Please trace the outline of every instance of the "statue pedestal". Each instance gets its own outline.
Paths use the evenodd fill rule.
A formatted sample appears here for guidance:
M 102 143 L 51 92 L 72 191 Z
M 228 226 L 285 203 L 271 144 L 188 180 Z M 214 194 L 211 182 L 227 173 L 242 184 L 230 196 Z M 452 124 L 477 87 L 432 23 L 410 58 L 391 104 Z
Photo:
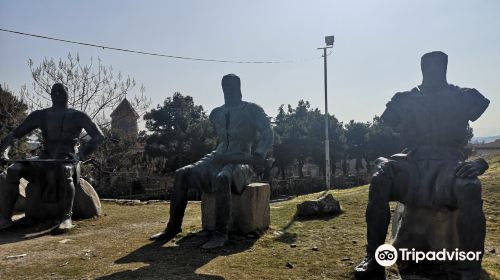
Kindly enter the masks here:
M 393 215 L 392 224 L 392 243 L 395 248 L 406 248 L 411 251 L 413 248 L 418 251 L 432 251 L 437 252 L 445 249 L 449 252 L 455 250 L 459 245 L 457 226 L 458 211 L 445 208 L 430 209 L 407 206 L 401 203 L 398 203 Z M 438 279 L 445 275 L 454 271 L 453 263 L 424 261 L 420 263 L 398 261 L 398 269 L 402 275 L 416 275 Z
M 444 249 L 453 250 L 458 247 L 457 216 L 458 212 L 455 210 L 450 210 L 446 208 L 430 209 L 406 206 L 402 203 L 398 203 L 393 216 L 392 233 L 392 240 L 395 247 L 407 248 L 426 251 L 430 250 L 437 251 Z
M 250 183 L 240 195 L 236 194 L 232 194 L 232 216 L 229 225 L 230 232 L 237 232 L 241 234 L 246 234 L 258 231 L 266 230 L 270 224 L 270 186 L 266 183 Z M 203 193 L 201 206 L 202 216 L 202 228 L 209 230 L 213 230 L 215 226 L 215 194 Z

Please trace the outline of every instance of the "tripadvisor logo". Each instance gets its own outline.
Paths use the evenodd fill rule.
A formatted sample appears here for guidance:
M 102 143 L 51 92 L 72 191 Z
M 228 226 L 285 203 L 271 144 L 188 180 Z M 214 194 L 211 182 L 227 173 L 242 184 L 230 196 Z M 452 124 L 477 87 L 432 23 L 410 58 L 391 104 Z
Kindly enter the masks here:
M 470 252 L 460 251 L 457 249 L 450 251 L 443 249 L 439 251 L 430 251 L 426 252 L 420 251 L 416 251 L 414 248 L 410 250 L 406 248 L 399 248 L 399 254 L 395 247 L 389 244 L 383 244 L 376 249 L 375 258 L 378 264 L 385 267 L 393 265 L 398 259 L 398 254 L 401 261 L 411 261 L 417 263 L 421 261 L 479 261 L 481 256 L 482 252 L 478 251 L 468 251 Z
M 378 264 L 385 267 L 393 265 L 397 261 L 398 257 L 398 253 L 396 249 L 396 248 L 389 244 L 384 244 L 380 246 L 376 250 L 375 254 L 375 258 Z

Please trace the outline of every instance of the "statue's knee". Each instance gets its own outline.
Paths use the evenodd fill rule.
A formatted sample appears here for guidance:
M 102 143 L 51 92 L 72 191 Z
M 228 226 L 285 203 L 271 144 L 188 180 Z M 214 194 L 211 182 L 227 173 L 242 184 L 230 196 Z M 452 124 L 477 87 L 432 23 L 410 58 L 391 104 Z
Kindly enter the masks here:
M 395 175 L 401 168 L 396 161 L 389 160 L 385 158 L 381 157 L 376 160 L 377 164 L 377 171 L 373 174 L 371 182 L 372 185 L 380 186 L 391 185 L 391 184 L 395 177 Z
M 72 166 L 61 166 L 60 169 L 59 176 L 64 180 L 72 179 L 73 177 L 74 171 L 74 167 Z
M 175 177 L 178 178 L 186 178 L 184 177 L 188 176 L 189 170 L 189 168 L 185 166 L 185 167 L 180 168 L 175 171 Z
M 70 191 L 75 189 L 75 185 L 72 177 L 63 177 L 65 178 L 61 178 L 59 184 L 61 188 L 61 189 L 66 190 L 70 190 Z
M 219 172 L 221 173 L 217 174 L 216 179 L 217 183 L 226 184 L 228 184 L 230 181 L 230 174 L 227 172 Z
M 230 187 L 231 179 L 231 175 L 229 172 L 225 172 L 223 171 L 216 175 L 215 181 L 216 181 L 218 191 L 225 191 L 229 189 Z
M 59 181 L 61 185 L 65 188 L 74 188 L 74 183 L 75 183 L 73 179 L 74 172 L 74 168 L 75 167 L 67 165 L 69 166 L 64 165 L 59 168 L 59 173 L 52 173 L 52 176 L 55 176 L 59 178 L 53 178 Z
M 369 201 L 388 201 L 391 196 L 392 178 L 388 176 L 383 172 L 376 172 L 373 176 L 369 188 Z
M 388 162 L 390 161 L 388 159 L 383 157 L 378 157 L 380 158 L 377 158 L 374 162 L 375 165 L 380 168 Z
M 370 189 L 380 189 L 389 188 L 391 184 L 392 180 L 392 178 L 386 173 L 382 171 L 379 171 L 374 174 L 371 179 Z

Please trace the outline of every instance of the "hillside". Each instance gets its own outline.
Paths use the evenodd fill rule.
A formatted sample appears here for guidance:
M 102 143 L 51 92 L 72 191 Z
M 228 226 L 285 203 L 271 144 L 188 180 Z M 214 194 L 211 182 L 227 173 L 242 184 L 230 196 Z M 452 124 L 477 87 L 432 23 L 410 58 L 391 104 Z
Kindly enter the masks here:
M 488 143 L 493 142 L 498 139 L 500 139 L 500 135 L 496 135 L 494 136 L 488 136 L 478 137 L 474 137 L 471 139 L 471 143 L 475 144 L 480 143 Z
M 171 242 L 161 246 L 149 243 L 148 236 L 163 229 L 168 206 L 164 203 L 130 206 L 107 203 L 103 205 L 105 216 L 94 220 L 78 221 L 76 230 L 69 234 L 54 236 L 47 235 L 23 240 L 23 230 L 12 230 L 0 233 L 0 279 L 84 279 L 88 278 L 111 279 L 351 279 L 353 267 L 364 255 L 365 235 L 364 213 L 367 201 L 368 187 L 364 186 L 351 189 L 333 191 L 334 196 L 340 201 L 345 213 L 338 216 L 319 220 L 303 221 L 292 221 L 297 202 L 318 196 L 318 194 L 299 197 L 293 200 L 272 204 L 271 209 L 272 227 L 259 239 L 233 238 L 228 247 L 219 251 L 205 252 L 197 247 L 201 240 L 185 238 L 177 245 Z M 500 198 L 500 157 L 488 158 L 491 168 L 482 178 L 484 185 L 484 204 L 487 220 L 486 256 L 483 263 L 485 279 L 500 279 L 500 206 L 497 202 Z M 200 228 L 200 203 L 189 203 L 187 211 L 183 235 Z M 391 269 L 389 273 L 390 278 L 397 277 L 397 270 Z M 27 254 L 18 258 L 7 258 L 9 256 Z

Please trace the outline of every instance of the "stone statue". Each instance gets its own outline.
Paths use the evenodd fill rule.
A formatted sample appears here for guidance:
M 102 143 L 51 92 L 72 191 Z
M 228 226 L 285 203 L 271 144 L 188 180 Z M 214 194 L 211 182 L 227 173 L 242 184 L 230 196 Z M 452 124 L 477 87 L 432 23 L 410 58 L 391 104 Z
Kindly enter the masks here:
M 388 159 L 380 158 L 378 170 L 373 176 L 369 190 L 369 200 L 366 212 L 367 234 L 367 253 L 365 258 L 355 269 L 355 276 L 360 277 L 383 273 L 383 267 L 377 264 L 374 254 L 378 246 L 384 244 L 390 219 L 389 201 L 396 201 L 412 206 L 430 208 L 445 207 L 458 210 L 457 228 L 459 239 L 459 251 L 484 251 L 485 227 L 485 217 L 482 209 L 481 184 L 477 177 L 487 171 L 488 165 L 484 159 L 466 161 L 462 149 L 467 144 L 468 126 L 469 121 L 475 121 L 480 117 L 489 105 L 489 101 L 475 89 L 463 88 L 447 83 L 446 74 L 448 58 L 444 52 L 430 52 L 421 57 L 421 68 L 423 76 L 422 84 L 409 91 L 396 93 L 389 103 L 381 118 L 383 122 L 398 131 L 406 148 L 402 154 L 397 154 Z M 481 260 L 459 263 L 463 279 L 478 279 L 481 267 Z
M 223 77 L 222 82 L 225 104 L 214 109 L 210 114 L 209 118 L 213 125 L 218 139 L 218 144 L 215 150 L 197 162 L 179 169 L 175 173 L 175 178 L 170 207 L 170 217 L 165 230 L 151 237 L 152 241 L 169 242 L 177 233 L 181 232 L 181 226 L 187 202 L 188 187 L 196 187 L 207 193 L 212 193 L 216 195 L 215 229 L 211 234 L 210 240 L 203 245 L 203 249 L 211 249 L 224 246 L 228 239 L 228 222 L 231 216 L 231 192 L 241 193 L 253 176 L 255 167 L 264 162 L 268 151 L 273 143 L 273 132 L 268 117 L 260 106 L 252 103 L 243 101 L 240 86 L 240 78 L 232 73 Z M 253 168 L 248 164 L 254 164 Z
M 46 199 L 59 201 L 60 222 L 57 228 L 61 231 L 67 231 L 73 227 L 71 218 L 75 193 L 75 184 L 79 184 L 79 161 L 85 160 L 97 147 L 104 137 L 98 126 L 83 112 L 68 108 L 68 94 L 67 89 L 63 84 L 55 83 L 51 89 L 52 107 L 34 111 L 0 143 L 0 161 L 9 162 L 8 152 L 15 140 L 23 137 L 36 129 L 40 129 L 42 134 L 43 149 L 39 160 L 33 162 L 27 161 L 14 163 L 8 167 L 5 184 L 0 191 L 0 230 L 12 225 L 12 214 L 14 205 L 19 194 L 19 182 L 22 177 L 30 181 L 38 181 L 38 187 L 44 187 L 43 194 Z M 83 128 L 92 139 L 77 149 L 78 140 Z

